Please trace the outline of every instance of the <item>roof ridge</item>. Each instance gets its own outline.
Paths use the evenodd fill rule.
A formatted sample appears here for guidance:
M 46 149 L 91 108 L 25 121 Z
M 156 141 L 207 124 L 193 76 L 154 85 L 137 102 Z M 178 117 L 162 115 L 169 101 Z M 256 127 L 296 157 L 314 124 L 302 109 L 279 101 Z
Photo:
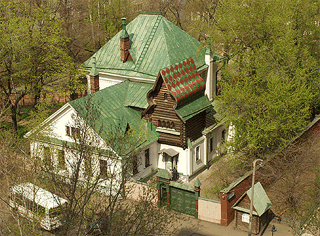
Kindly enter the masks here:
M 146 43 L 145 44 L 143 49 L 136 63 L 135 62 L 135 67 L 134 69 L 135 71 L 140 67 L 141 63 L 144 58 L 154 37 L 155 33 L 157 30 L 163 17 L 160 14 L 159 16 L 158 14 L 157 19 L 151 31 Z
M 170 64 L 160 69 L 160 71 L 165 68 L 173 64 L 174 64 L 171 59 L 171 56 L 170 55 L 167 40 L 168 42 L 167 37 L 166 31 L 165 28 L 165 24 L 166 26 L 165 22 L 162 26 L 163 27 L 163 31 L 165 32 L 164 36 L 165 35 L 164 39 L 165 43 L 166 52 L 168 59 L 169 57 L 169 62 Z

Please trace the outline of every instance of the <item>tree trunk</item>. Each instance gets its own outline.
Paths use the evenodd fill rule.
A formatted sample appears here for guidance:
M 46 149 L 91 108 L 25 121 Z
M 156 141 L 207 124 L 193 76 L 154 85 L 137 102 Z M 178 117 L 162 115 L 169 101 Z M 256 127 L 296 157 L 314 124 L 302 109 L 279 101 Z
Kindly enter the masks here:
M 14 136 L 15 135 L 17 135 L 18 128 L 17 121 L 17 115 L 16 117 L 17 111 L 17 106 L 15 105 L 11 105 L 11 116 L 13 127 Z

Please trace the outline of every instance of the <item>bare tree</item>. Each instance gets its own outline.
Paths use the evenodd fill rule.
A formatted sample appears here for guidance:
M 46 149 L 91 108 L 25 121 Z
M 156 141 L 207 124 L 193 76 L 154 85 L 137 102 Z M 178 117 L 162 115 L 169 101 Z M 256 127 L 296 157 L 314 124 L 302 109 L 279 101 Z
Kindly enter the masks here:
M 146 193 L 139 203 L 125 200 L 125 185 L 132 175 L 137 163 L 137 150 L 146 141 L 145 126 L 138 130 L 132 130 L 125 120 L 120 120 L 118 124 L 105 128 L 101 122 L 100 113 L 88 99 L 81 117 L 75 113 L 72 120 L 67 126 L 72 142 L 63 141 L 56 145 L 58 141 L 50 128 L 38 133 L 36 139 L 32 139 L 32 154 L 38 164 L 38 171 L 43 173 L 42 184 L 51 191 L 68 200 L 68 204 L 63 209 L 64 225 L 59 232 L 64 235 L 83 235 L 89 223 L 99 222 L 103 227 L 102 233 L 106 235 L 122 232 L 127 235 L 149 235 L 153 233 L 163 231 L 169 222 L 168 218 L 170 214 L 162 209 L 158 209 Z

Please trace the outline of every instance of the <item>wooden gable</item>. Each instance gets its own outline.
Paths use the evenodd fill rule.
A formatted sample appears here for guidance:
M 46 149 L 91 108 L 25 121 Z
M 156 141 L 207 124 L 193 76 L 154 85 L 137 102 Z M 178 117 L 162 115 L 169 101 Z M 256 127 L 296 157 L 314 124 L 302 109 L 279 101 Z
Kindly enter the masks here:
M 211 104 L 205 96 L 204 94 L 205 88 L 205 82 L 200 76 L 192 58 L 190 58 L 163 69 L 159 73 L 153 89 L 148 93 L 147 98 L 149 106 L 143 114 L 143 117 L 153 123 L 160 135 L 159 142 L 182 147 L 187 149 L 187 138 L 193 141 L 202 136 L 202 131 L 204 130 L 206 123 L 206 110 Z
M 167 144 L 186 148 L 185 125 L 183 121 L 176 112 L 175 109 L 177 105 L 177 101 L 173 97 L 165 84 L 161 75 L 160 74 L 153 89 L 148 93 L 147 98 L 149 106 L 143 114 L 143 118 L 147 119 L 156 127 L 160 135 L 158 142 Z

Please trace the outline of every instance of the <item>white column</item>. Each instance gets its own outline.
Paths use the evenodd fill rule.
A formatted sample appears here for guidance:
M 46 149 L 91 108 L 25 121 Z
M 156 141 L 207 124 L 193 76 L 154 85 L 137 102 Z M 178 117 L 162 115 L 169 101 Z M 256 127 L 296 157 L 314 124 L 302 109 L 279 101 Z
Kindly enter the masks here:
M 190 177 L 191 173 L 192 159 L 192 153 L 190 147 L 188 147 L 187 152 L 187 160 L 189 160 L 187 163 L 187 175 L 189 175 Z
M 207 162 L 208 157 L 207 154 L 208 156 L 207 150 L 208 142 L 207 144 L 208 137 L 207 139 L 207 134 L 203 136 L 205 137 L 204 141 L 204 161 L 205 165 L 209 164 Z
M 210 101 L 213 100 L 216 95 L 216 89 L 217 77 L 216 79 L 217 66 L 218 65 L 214 64 L 213 57 L 210 49 L 207 49 L 205 57 L 205 63 L 208 65 L 206 83 L 206 88 L 205 93 L 208 98 Z

